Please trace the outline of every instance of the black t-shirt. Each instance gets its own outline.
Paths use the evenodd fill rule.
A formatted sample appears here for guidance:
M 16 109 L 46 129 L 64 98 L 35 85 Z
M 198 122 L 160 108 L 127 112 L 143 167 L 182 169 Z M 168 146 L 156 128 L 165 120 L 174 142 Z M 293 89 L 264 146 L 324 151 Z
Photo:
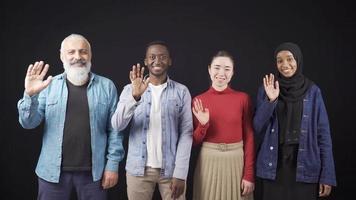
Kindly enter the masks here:
M 87 97 L 87 84 L 80 86 L 76 86 L 71 83 L 67 80 L 68 96 L 67 104 L 66 115 L 64 126 L 64 130 L 62 148 L 62 170 L 67 171 L 84 171 L 91 170 L 91 137 L 88 100 Z

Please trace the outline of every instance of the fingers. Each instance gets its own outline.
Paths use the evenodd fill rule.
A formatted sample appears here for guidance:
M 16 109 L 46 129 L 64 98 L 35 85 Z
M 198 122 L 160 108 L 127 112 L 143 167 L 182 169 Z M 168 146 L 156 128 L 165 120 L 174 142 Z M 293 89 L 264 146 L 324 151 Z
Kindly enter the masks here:
M 172 191 L 171 196 L 172 200 L 175 196 L 176 190 L 176 186 L 172 183 L 174 182 L 171 182 L 170 187 L 171 191 Z
M 129 73 L 129 78 L 132 83 L 134 79 L 133 77 L 133 73 L 132 69 Z
M 137 63 L 136 68 L 136 78 L 139 78 L 140 76 L 140 65 L 141 64 Z
M 275 88 L 279 90 L 279 82 L 277 81 L 275 81 Z
M 254 183 L 250 182 L 246 180 L 242 180 L 241 184 L 242 196 L 248 195 L 253 192 L 254 188 Z
M 201 111 L 202 113 L 204 110 L 204 109 L 201 99 L 196 98 L 194 101 L 194 107 L 197 112 Z
M 34 65 L 32 64 L 30 64 L 28 68 L 27 73 L 26 75 L 29 76 L 31 75 Z
M 138 65 L 134 65 L 133 64 L 132 69 L 129 74 L 129 79 L 130 77 L 131 82 L 137 78 L 141 78 L 143 81 L 144 73 L 144 67 L 141 68 L 139 63 L 136 64 Z
M 182 195 L 184 191 L 184 187 L 181 187 L 177 185 L 173 185 L 171 190 L 172 190 L 171 198 L 173 199 L 177 199 Z
M 174 197 L 176 199 L 180 197 L 183 193 L 184 191 L 184 187 L 176 187 L 176 189 Z
M 115 181 L 115 178 L 109 176 L 105 176 L 104 178 L 103 176 L 102 185 L 103 189 L 108 189 L 116 185 L 117 181 L 116 179 Z
M 39 75 L 42 69 L 43 63 L 43 61 L 38 61 L 40 62 L 35 62 L 34 67 L 33 67 L 31 75 Z
M 274 76 L 271 72 L 269 78 L 270 78 L 269 82 L 270 80 L 269 84 L 272 86 L 274 86 Z
M 144 76 L 144 66 L 143 68 L 142 66 L 141 71 L 140 77 L 143 78 Z M 138 64 L 138 67 L 140 67 L 140 64 Z
M 107 188 L 109 184 L 108 180 L 105 174 L 105 172 L 102 179 L 102 185 L 103 189 L 107 189 Z
M 35 62 L 33 65 L 33 66 L 30 72 L 30 75 L 35 75 L 38 67 L 39 62 Z
M 52 76 L 48 76 L 47 78 L 43 83 L 44 88 L 45 88 L 50 84 L 52 80 Z
M 267 76 L 266 74 L 263 78 L 263 83 L 265 90 L 267 87 L 267 77 L 265 76 Z
M 147 87 L 150 81 L 150 77 L 149 77 L 145 79 L 144 82 L 145 87 Z
M 241 195 L 243 196 L 247 194 L 247 186 L 246 188 L 244 182 L 241 183 L 241 188 L 242 192 Z
M 196 104 L 196 100 L 194 100 L 192 108 L 193 113 L 197 118 L 198 112 Z
M 332 187 L 328 185 L 322 184 L 320 184 L 319 187 L 319 196 L 321 197 L 325 197 L 330 195 L 331 191 L 331 189 Z
M 49 65 L 47 64 L 45 65 L 43 70 L 42 70 L 44 63 L 43 61 L 36 61 L 34 64 L 30 64 L 28 68 L 26 76 L 38 75 L 43 79 L 44 77 L 48 71 Z
M 204 110 L 203 105 L 201 99 L 198 99 L 198 102 L 199 110 L 203 111 Z
M 43 67 L 44 63 L 45 62 L 41 61 L 38 63 L 38 67 L 35 73 L 36 75 L 40 75 Z
M 135 79 L 136 79 L 137 75 L 135 74 L 137 74 L 136 70 L 137 72 L 136 67 L 134 64 L 132 67 L 132 71 L 130 71 L 130 77 L 131 81 Z
M 39 75 L 39 76 L 43 81 L 43 79 L 47 73 L 49 68 L 49 66 L 50 65 L 46 64 L 43 69 Z

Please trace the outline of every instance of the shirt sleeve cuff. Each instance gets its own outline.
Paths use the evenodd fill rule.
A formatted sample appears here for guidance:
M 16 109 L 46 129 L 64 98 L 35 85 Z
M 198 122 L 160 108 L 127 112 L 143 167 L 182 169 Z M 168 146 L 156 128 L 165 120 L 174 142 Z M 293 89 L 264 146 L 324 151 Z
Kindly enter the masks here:
M 188 171 L 188 169 L 182 168 L 177 168 L 177 166 L 174 170 L 173 177 L 178 179 L 185 180 L 186 180 Z
M 106 171 L 118 172 L 119 164 L 120 163 L 116 161 L 108 160 L 106 165 L 105 170 Z

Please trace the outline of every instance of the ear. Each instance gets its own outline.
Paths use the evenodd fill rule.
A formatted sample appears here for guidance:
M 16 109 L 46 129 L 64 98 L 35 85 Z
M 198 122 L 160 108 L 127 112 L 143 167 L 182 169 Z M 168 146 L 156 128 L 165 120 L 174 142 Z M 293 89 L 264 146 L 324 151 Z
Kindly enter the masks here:
M 62 52 L 60 50 L 60 59 L 62 62 L 63 64 L 64 62 L 64 56 Z
M 212 66 L 208 65 L 208 70 L 209 76 L 211 73 L 211 67 Z
M 170 57 L 168 61 L 168 66 L 171 66 L 172 64 L 172 59 Z
M 144 60 L 144 64 L 147 68 L 148 65 L 147 58 L 145 58 Z

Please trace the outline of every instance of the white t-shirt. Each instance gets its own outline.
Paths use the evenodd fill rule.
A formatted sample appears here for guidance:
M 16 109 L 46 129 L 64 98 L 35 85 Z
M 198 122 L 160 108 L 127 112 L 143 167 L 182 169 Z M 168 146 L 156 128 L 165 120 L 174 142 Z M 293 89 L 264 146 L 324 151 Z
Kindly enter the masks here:
M 161 97 L 162 91 L 166 88 L 167 84 L 168 83 L 166 83 L 156 86 L 149 83 L 149 86 L 151 90 L 151 101 L 150 120 L 149 127 L 147 133 L 147 161 L 146 166 L 148 166 L 154 168 L 161 168 L 162 166 L 162 134 L 161 111 Z

